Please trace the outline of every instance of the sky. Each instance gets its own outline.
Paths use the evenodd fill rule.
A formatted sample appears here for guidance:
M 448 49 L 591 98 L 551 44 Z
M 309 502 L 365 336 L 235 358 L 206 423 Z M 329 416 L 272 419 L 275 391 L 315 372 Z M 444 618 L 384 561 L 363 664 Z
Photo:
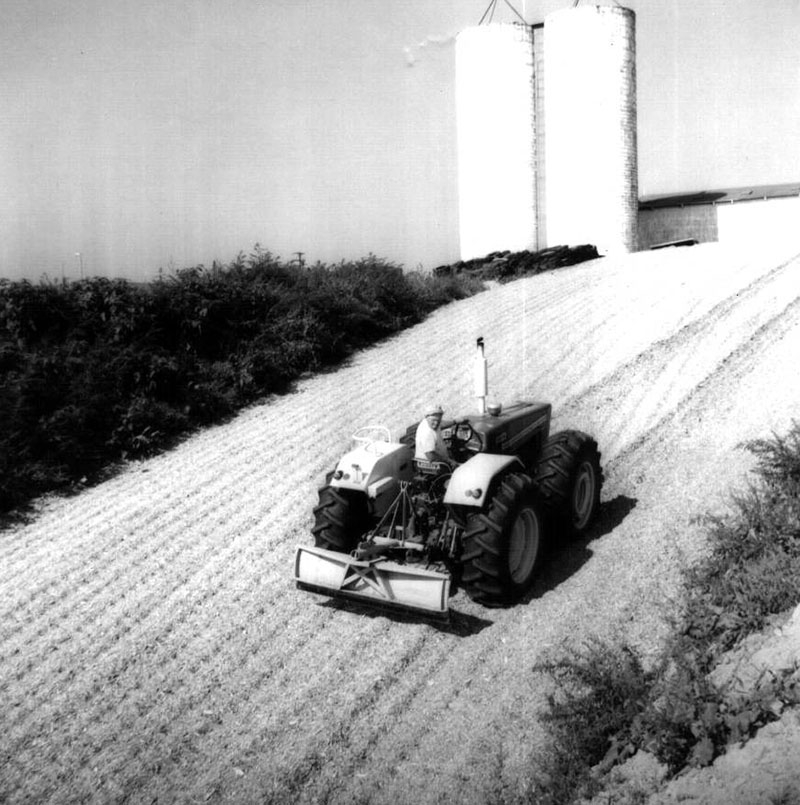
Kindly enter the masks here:
M 2 0 L 0 37 L 0 277 L 37 279 L 99 275 L 144 280 L 188 266 L 227 262 L 259 245 L 288 261 L 302 251 L 307 262 L 357 259 L 371 253 L 411 269 L 427 269 L 459 259 L 454 93 L 454 35 L 480 21 L 489 0 L 109 0 Z M 639 196 L 800 181 L 800 0 L 628 0 L 636 14 L 639 163 Z M 531 24 L 573 4 L 573 0 L 510 0 Z M 517 19 L 503 0 L 497 0 L 495 22 Z

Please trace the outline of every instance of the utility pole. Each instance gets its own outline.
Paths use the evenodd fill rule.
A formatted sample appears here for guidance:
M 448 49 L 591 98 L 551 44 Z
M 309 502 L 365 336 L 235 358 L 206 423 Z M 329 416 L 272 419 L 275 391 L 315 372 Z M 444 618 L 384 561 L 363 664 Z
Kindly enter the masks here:
M 75 256 L 79 258 L 80 274 L 81 281 L 84 277 L 84 270 L 82 254 L 81 252 L 77 252 L 76 251 Z

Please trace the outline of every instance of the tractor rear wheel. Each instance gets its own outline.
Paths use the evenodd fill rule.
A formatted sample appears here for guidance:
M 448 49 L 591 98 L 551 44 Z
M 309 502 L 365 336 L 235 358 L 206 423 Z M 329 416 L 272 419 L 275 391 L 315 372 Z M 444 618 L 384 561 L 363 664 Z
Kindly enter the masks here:
M 346 553 L 353 550 L 368 527 L 366 505 L 359 495 L 349 491 L 325 485 L 319 491 L 319 503 L 314 509 L 315 523 L 312 529 L 316 547 Z
M 487 511 L 469 514 L 462 539 L 463 546 L 460 581 L 470 598 L 486 606 L 502 606 L 518 600 L 529 590 L 544 553 L 544 526 L 532 479 L 524 473 L 510 473 L 502 481 Z
M 585 433 L 567 430 L 553 434 L 544 445 L 536 471 L 535 481 L 543 501 L 555 521 L 556 528 L 567 536 L 582 535 L 588 528 L 598 512 L 603 477 L 600 461 L 600 455 L 596 441 Z

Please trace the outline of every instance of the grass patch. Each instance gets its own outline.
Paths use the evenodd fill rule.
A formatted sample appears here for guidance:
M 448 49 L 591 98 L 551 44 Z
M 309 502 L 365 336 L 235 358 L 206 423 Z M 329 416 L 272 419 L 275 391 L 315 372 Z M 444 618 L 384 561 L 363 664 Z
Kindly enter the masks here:
M 789 433 L 745 445 L 758 458 L 753 481 L 745 494 L 734 497 L 730 516 L 707 518 L 709 549 L 706 559 L 685 571 L 683 595 L 673 622 L 672 635 L 658 661 L 646 665 L 630 646 L 597 641 L 536 665 L 536 670 L 548 674 L 556 684 L 544 719 L 552 746 L 536 779 L 536 803 L 569 803 L 598 792 L 604 773 L 640 750 L 652 754 L 674 774 L 687 767 L 709 765 L 728 745 L 747 740 L 762 726 L 779 718 L 784 709 L 800 703 L 800 689 L 794 669 L 764 677 L 752 690 L 738 691 L 714 685 L 709 674 L 723 655 L 766 626 L 771 618 L 797 605 L 800 594 L 800 424 L 794 423 Z

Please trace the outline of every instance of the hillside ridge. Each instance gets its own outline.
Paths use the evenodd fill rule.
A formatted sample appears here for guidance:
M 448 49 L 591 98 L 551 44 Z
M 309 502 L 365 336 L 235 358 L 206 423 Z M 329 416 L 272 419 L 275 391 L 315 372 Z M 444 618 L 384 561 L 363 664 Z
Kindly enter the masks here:
M 73 497 L 43 499 L 33 520 L 5 531 L 0 540 L 0 685 L 8 716 L 0 741 L 0 798 L 10 803 L 105 799 L 369 803 L 525 801 L 544 732 L 539 723 L 548 683 L 530 670 L 545 649 L 619 632 L 648 652 L 660 643 L 664 603 L 674 594 L 682 564 L 704 550 L 698 515 L 724 509 L 729 490 L 742 482 L 751 460 L 737 445 L 784 428 L 798 414 L 800 375 L 794 368 L 800 349 L 800 257 L 783 251 L 732 252 L 711 244 L 593 261 L 510 283 L 440 309 L 421 324 L 357 354 L 341 370 L 302 379 L 291 393 L 247 409 L 227 424 L 206 429 L 163 455 L 127 465 L 118 475 Z M 552 401 L 555 427 L 577 427 L 596 435 L 605 464 L 604 516 L 587 540 L 557 550 L 526 601 L 508 610 L 485 610 L 459 593 L 452 599 L 453 623 L 445 628 L 345 607 L 294 589 L 290 575 L 295 544 L 307 544 L 317 487 L 358 426 L 383 422 L 399 435 L 432 398 L 452 414 L 473 410 L 471 364 L 475 337 L 485 337 L 493 399 L 531 398 Z

